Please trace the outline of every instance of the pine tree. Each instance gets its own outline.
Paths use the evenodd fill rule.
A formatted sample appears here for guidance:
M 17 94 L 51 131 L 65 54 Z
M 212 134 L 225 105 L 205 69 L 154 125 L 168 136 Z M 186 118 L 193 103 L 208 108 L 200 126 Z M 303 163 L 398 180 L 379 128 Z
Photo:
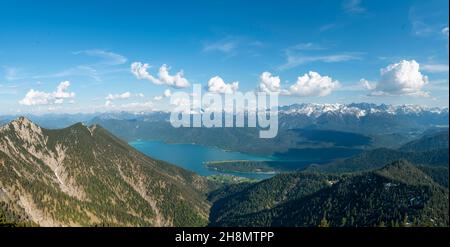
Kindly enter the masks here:
M 319 227 L 330 227 L 330 225 L 325 216 L 324 216 L 320 222 Z

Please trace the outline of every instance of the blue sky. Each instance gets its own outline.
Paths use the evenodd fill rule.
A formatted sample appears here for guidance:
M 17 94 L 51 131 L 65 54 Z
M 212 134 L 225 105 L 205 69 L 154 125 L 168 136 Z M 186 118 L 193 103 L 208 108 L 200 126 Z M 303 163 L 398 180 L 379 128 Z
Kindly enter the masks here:
M 416 104 L 448 107 L 448 41 L 448 0 L 410 1 L 359 0 L 285 1 L 179 1 L 132 1 L 39 1 L 0 1 L 0 114 L 62 112 L 90 112 L 97 111 L 163 109 L 168 105 L 168 96 L 178 91 L 190 92 L 192 83 L 201 83 L 207 90 L 221 92 L 228 90 L 250 91 L 266 89 L 281 92 L 281 104 L 309 102 L 322 103 L 339 103 L 366 102 L 400 104 Z M 271 73 L 264 80 L 260 78 L 263 72 Z M 161 67 L 166 76 L 157 76 Z

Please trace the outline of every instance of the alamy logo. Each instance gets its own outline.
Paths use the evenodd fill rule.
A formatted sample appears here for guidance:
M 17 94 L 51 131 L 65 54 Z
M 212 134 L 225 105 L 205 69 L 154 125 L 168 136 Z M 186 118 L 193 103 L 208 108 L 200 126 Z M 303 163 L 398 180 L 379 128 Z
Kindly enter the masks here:
M 209 92 L 202 94 L 202 88 L 200 84 L 193 84 L 193 94 L 182 92 L 174 93 L 170 98 L 170 104 L 176 106 L 171 110 L 170 122 L 174 128 L 187 127 L 199 128 L 203 127 L 210 128 L 221 128 L 225 127 L 230 128 L 242 127 L 259 128 L 259 138 L 273 138 L 277 136 L 278 132 L 278 93 L 252 92 L 243 93 L 238 92 L 222 94 Z

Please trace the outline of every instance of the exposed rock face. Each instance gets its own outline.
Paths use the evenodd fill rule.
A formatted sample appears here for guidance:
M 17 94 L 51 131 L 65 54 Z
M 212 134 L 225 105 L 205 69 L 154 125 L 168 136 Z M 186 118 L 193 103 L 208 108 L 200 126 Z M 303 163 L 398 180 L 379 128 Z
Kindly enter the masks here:
M 8 210 L 19 216 L 19 220 L 31 221 L 42 226 L 114 225 L 131 226 L 146 226 L 206 225 L 209 206 L 202 194 L 207 188 L 207 182 L 202 178 L 194 174 L 168 164 L 153 160 L 136 151 L 97 125 L 89 128 L 81 124 L 77 124 L 63 130 L 49 130 L 41 128 L 25 118 L 19 118 L 0 128 L 0 197 L 0 201 L 9 205 Z

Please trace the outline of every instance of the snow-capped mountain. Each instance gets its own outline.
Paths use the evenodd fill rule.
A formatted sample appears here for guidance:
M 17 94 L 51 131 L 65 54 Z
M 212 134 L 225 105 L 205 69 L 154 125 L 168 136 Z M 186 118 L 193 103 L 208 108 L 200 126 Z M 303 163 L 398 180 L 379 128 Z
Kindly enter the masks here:
M 416 105 L 393 105 L 365 103 L 339 104 L 340 103 L 332 104 L 325 104 L 306 103 L 302 104 L 296 104 L 279 107 L 280 114 L 284 114 L 305 115 L 311 117 L 319 117 L 325 114 L 334 114 L 349 115 L 357 117 L 363 117 L 372 114 L 384 114 L 382 113 L 393 115 L 408 115 L 413 114 L 417 115 L 430 113 L 433 114 L 448 114 L 448 108 L 428 107 Z
M 279 115 L 280 117 L 280 127 L 288 129 L 299 128 L 307 128 L 330 129 L 344 131 L 356 132 L 368 134 L 393 133 L 417 133 L 425 130 L 429 128 L 448 126 L 449 122 L 448 108 L 429 107 L 414 105 L 394 105 L 363 103 L 355 103 L 351 104 L 297 104 L 280 107 Z

